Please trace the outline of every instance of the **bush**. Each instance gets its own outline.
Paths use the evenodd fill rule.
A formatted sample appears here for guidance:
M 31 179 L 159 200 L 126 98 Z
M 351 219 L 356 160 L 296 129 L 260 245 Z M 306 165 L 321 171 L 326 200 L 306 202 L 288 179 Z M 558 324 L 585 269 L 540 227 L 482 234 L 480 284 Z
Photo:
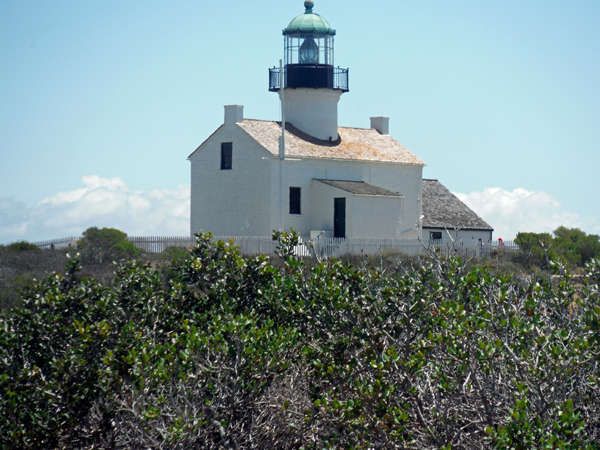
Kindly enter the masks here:
M 12 246 L 0 247 L 0 309 L 4 309 L 11 308 L 20 304 L 20 295 L 19 290 L 25 286 L 33 284 L 35 279 L 41 279 L 47 276 L 50 272 L 61 270 L 65 265 L 68 260 L 65 250 L 49 250 L 41 251 L 38 246 L 31 250 L 25 250 L 30 244 L 26 246 L 20 245 L 10 248 Z
M 167 261 L 172 261 L 178 259 L 184 259 L 189 257 L 189 252 L 187 249 L 179 247 L 169 247 L 156 256 L 160 259 Z
M 515 238 L 515 242 L 519 247 L 520 251 L 516 256 L 515 260 L 529 268 L 534 267 L 547 269 L 550 258 L 555 260 L 558 256 L 555 249 L 551 248 L 553 243 L 553 237 L 548 233 L 527 233 L 519 232 Z
M 41 251 L 40 247 L 34 244 L 30 243 L 26 241 L 19 241 L 21 242 L 16 242 L 5 246 L 6 250 L 13 252 L 17 252 L 17 253 L 29 251 Z
M 138 255 L 139 251 L 134 244 L 127 240 L 127 234 L 119 230 L 112 228 L 103 228 L 91 227 L 84 231 L 82 239 L 77 242 L 77 249 L 80 253 L 82 262 L 89 264 L 100 264 L 108 262 L 132 259 Z
M 596 235 L 588 235 L 584 232 L 576 228 L 570 229 L 562 226 L 554 230 L 554 237 L 547 233 L 518 233 L 515 242 L 520 246 L 520 251 L 514 260 L 530 268 L 537 267 L 548 270 L 550 259 L 559 259 L 572 268 L 577 267 L 583 267 L 594 258 L 600 258 L 600 237 Z
M 231 243 L 211 243 L 211 235 L 200 235 L 189 257 L 171 263 L 168 283 L 149 264 L 121 263 L 113 286 L 101 285 L 91 279 L 79 279 L 79 261 L 70 260 L 63 275 L 51 276 L 23 292 L 23 307 L 0 316 L 0 446 L 4 448 L 223 448 L 228 449 L 275 448 L 473 449 L 488 448 L 596 448 L 600 440 L 600 396 L 598 362 L 600 358 L 600 262 L 593 260 L 587 266 L 584 284 L 576 292 L 565 267 L 555 267 L 564 275 L 555 290 L 497 273 L 484 266 L 467 267 L 461 259 L 434 258 L 413 272 L 384 278 L 382 272 L 326 259 L 312 267 L 292 255 L 297 242 L 296 234 L 279 233 L 282 268 L 277 270 L 265 256 L 244 259 Z
M 554 231 L 555 236 L 554 243 L 559 254 L 563 255 L 565 259 L 574 265 L 583 266 L 594 258 L 600 258 L 600 237 L 596 235 L 586 235 L 586 233 L 576 228 L 571 229 L 561 226 Z
M 62 271 L 69 259 L 67 255 L 76 253 L 76 249 L 68 248 L 41 250 L 37 248 L 31 251 L 14 251 L 0 245 L 0 309 L 7 309 L 20 305 L 21 301 L 20 291 L 23 287 L 32 285 L 56 272 Z M 82 276 L 95 278 L 99 282 L 110 284 L 115 277 L 116 266 L 109 260 L 102 264 L 86 264 L 81 271 Z

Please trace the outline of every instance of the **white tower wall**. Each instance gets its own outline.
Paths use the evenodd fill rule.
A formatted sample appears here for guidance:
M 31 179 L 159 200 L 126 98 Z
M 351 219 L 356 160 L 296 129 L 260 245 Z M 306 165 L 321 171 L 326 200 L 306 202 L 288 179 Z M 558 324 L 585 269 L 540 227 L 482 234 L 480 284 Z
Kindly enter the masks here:
M 339 100 L 342 94 L 341 90 L 321 88 L 317 89 L 311 88 L 286 88 L 284 91 L 285 120 L 300 130 L 316 138 L 323 140 L 336 140 L 338 137 L 338 113 L 337 108 Z

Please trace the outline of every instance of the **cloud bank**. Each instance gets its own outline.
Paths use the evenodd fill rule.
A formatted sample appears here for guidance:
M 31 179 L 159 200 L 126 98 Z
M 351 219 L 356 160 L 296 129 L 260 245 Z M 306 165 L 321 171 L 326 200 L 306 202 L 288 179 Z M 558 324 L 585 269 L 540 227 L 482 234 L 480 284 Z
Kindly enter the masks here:
M 181 185 L 175 190 L 155 189 L 147 191 L 130 191 L 124 181 L 118 177 L 109 179 L 94 175 L 81 177 L 83 187 L 72 191 L 60 192 L 44 199 L 36 205 L 32 207 L 11 198 L 0 198 L 0 243 L 22 240 L 36 241 L 71 236 L 80 236 L 83 231 L 92 226 L 117 228 L 131 235 L 173 235 L 182 236 L 189 235 L 190 203 L 190 186 Z
M 483 189 L 483 192 L 472 192 L 468 194 L 458 193 L 453 193 L 494 228 L 494 238 L 501 238 L 512 241 L 518 232 L 551 232 L 561 225 L 570 228 L 576 227 L 591 233 L 598 233 L 600 229 L 597 222 L 590 218 L 583 219 L 577 214 L 561 210 L 561 204 L 545 191 L 535 192 L 520 188 L 509 191 L 496 187 Z

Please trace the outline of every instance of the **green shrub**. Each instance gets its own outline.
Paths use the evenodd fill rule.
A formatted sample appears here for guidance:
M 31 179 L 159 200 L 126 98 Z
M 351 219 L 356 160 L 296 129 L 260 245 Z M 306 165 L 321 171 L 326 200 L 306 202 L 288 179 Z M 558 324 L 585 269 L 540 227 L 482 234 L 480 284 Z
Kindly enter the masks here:
M 39 251 L 41 251 L 40 247 L 34 244 L 30 243 L 26 241 L 19 241 L 21 242 L 16 242 L 5 246 L 6 250 L 13 252 Z
M 533 267 L 548 268 L 548 263 L 550 259 L 556 259 L 558 255 L 552 246 L 553 240 L 552 236 L 548 233 L 527 233 L 519 232 L 515 239 L 515 243 L 519 246 L 520 252 L 516 255 L 515 260 L 520 263 L 528 267 Z
M 77 243 L 77 250 L 80 254 L 82 262 L 89 264 L 100 264 L 108 262 L 132 259 L 140 253 L 133 243 L 127 240 L 127 234 L 119 230 L 112 228 L 103 228 L 91 227 L 83 232 L 83 237 Z
M 294 256 L 297 234 L 278 233 L 281 268 L 275 268 L 265 255 L 245 259 L 231 243 L 211 243 L 211 235 L 199 235 L 188 257 L 171 262 L 168 282 L 161 278 L 161 271 L 136 262 L 122 262 L 111 287 L 80 277 L 79 261 L 69 261 L 64 275 L 53 275 L 23 291 L 23 307 L 0 315 L 0 448 L 224 448 L 372 449 L 593 448 L 600 442 L 600 395 L 598 363 L 600 359 L 600 261 L 589 261 L 583 283 L 576 292 L 567 269 L 553 265 L 563 276 L 555 290 L 534 282 L 527 283 L 485 266 L 469 267 L 459 258 L 432 258 L 429 263 L 399 276 L 383 276 L 382 272 L 329 259 L 312 265 Z
M 159 259 L 164 259 L 170 261 L 177 259 L 184 259 L 189 256 L 189 252 L 187 249 L 179 247 L 169 247 L 159 254 Z
M 600 237 L 596 235 L 588 235 L 577 228 L 569 229 L 562 226 L 554 230 L 554 237 L 547 233 L 518 233 L 515 242 L 520 246 L 520 250 L 513 259 L 529 268 L 538 267 L 547 270 L 549 266 L 548 262 L 552 259 L 559 259 L 572 268 L 577 267 L 582 267 L 594 258 L 600 258 Z
M 20 295 L 19 290 L 25 286 L 34 284 L 34 279 L 41 279 L 48 276 L 51 272 L 61 270 L 65 265 L 68 259 L 65 250 L 46 250 L 42 251 L 38 248 L 30 251 L 15 251 L 11 250 L 6 247 L 0 247 L 0 309 L 4 309 L 11 308 L 20 304 Z
M 594 258 L 600 258 L 600 237 L 597 235 L 589 235 L 577 228 L 569 229 L 562 226 L 554 230 L 555 237 L 553 241 L 558 253 L 573 265 L 583 266 Z

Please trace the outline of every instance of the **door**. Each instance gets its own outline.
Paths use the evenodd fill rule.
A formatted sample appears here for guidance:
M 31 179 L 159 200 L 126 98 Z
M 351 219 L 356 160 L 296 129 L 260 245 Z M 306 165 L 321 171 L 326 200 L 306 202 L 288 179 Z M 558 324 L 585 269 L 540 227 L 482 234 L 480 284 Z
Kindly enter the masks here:
M 346 198 L 334 198 L 334 237 L 339 238 L 346 238 Z

